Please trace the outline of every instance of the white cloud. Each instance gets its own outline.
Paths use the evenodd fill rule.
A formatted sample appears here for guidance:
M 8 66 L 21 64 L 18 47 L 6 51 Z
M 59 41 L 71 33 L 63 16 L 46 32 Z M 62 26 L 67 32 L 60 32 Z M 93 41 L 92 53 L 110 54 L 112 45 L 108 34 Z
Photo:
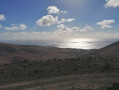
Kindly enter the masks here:
M 71 22 L 75 20 L 76 19 L 71 18 L 66 20 L 68 21 L 66 22 Z
M 106 20 L 96 23 L 99 25 L 108 25 L 116 22 L 114 21 L 116 20 L 110 19 L 112 20 Z
M 103 25 L 101 28 L 103 29 L 108 28 L 114 28 L 110 25 Z
M 87 26 L 81 29 L 82 28 L 76 27 L 68 27 L 63 24 L 61 24 L 57 26 L 57 32 L 61 32 L 59 33 L 65 32 L 69 33 L 80 32 L 93 30 L 91 26 Z
M 75 20 L 74 18 L 64 19 L 65 18 L 61 19 L 62 20 L 58 22 L 59 24 L 67 22 L 71 22 Z
M 72 29 L 71 27 L 72 31 L 77 31 L 81 29 L 78 27 L 72 27 Z
M 55 13 L 55 14 L 60 12 L 60 8 L 59 10 L 56 6 L 48 6 L 48 8 L 47 9 L 49 14 Z
M 92 27 L 91 26 L 87 26 L 82 29 L 79 31 L 88 31 L 92 30 Z
M 20 29 L 16 26 L 13 26 L 9 27 L 5 27 L 5 30 L 16 30 Z
M 106 7 L 115 7 L 113 8 L 119 7 L 119 0 L 106 0 L 105 8 Z
M 5 14 L 0 14 L 0 21 L 5 20 L 6 20 L 5 16 L 3 15 Z
M 64 32 L 68 33 L 67 32 L 69 33 L 70 32 L 75 32 L 81 29 L 77 27 L 71 27 L 71 28 L 64 25 L 65 24 L 61 24 L 57 26 L 57 32 L 61 33 Z
M 62 13 L 68 13 L 68 11 L 59 11 Z
M 115 23 L 115 20 L 111 19 L 112 20 L 104 20 L 100 22 L 97 23 L 97 25 L 100 25 L 102 29 L 108 28 L 112 28 L 114 27 L 109 24 Z
M 51 15 L 47 15 L 45 16 L 44 16 L 38 20 L 36 22 L 37 25 L 42 26 L 52 26 L 50 25 L 54 24 L 58 23 L 58 17 L 56 17 L 58 16 L 54 17 Z
M 57 31 L 62 32 L 67 32 L 68 31 L 69 33 L 70 29 L 70 28 L 67 27 L 63 24 L 61 24 L 57 26 Z
M 66 22 L 66 19 L 62 18 L 64 19 L 60 19 L 62 20 L 58 22 L 59 24 L 62 23 Z
M 58 6 L 48 6 L 48 8 L 47 9 L 49 14 L 53 14 L 62 13 L 67 13 L 67 11 L 62 11 L 58 8 L 56 7 Z
M 24 30 L 28 27 L 24 24 L 22 24 L 16 25 L 18 24 L 12 24 L 12 26 L 10 27 L 4 27 L 5 30 Z
M 19 26 L 21 30 L 24 30 L 28 27 L 24 24 L 20 24 Z

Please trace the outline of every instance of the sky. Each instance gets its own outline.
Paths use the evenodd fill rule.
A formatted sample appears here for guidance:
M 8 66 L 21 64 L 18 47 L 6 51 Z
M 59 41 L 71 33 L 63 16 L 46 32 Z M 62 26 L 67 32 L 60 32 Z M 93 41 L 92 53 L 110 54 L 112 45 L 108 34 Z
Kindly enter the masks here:
M 12 43 L 21 44 L 29 44 L 47 46 L 54 46 L 68 48 L 81 48 L 85 49 L 100 48 L 114 42 L 119 40 L 119 0 L 0 0 L 0 42 Z

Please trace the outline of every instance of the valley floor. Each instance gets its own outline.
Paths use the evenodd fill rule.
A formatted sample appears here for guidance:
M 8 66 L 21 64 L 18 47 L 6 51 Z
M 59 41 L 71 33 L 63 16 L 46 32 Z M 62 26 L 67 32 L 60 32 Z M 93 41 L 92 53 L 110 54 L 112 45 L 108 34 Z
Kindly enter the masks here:
M 83 74 L 71 75 L 63 76 L 52 78 L 43 79 L 32 81 L 23 82 L 15 83 L 7 85 L 2 85 L 0 86 L 0 90 L 91 90 L 89 89 L 98 90 L 106 90 L 104 89 L 98 89 L 100 88 L 109 87 L 113 84 L 111 83 L 118 82 L 119 84 L 119 73 L 103 73 L 97 74 L 98 73 L 94 74 Z

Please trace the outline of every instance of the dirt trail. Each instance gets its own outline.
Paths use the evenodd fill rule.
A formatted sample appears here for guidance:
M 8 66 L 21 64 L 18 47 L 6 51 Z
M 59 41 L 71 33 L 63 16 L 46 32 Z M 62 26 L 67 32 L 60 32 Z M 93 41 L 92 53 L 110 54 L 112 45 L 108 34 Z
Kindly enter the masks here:
M 53 78 L 44 79 L 33 81 L 22 82 L 10 84 L 8 85 L 4 85 L 0 86 L 0 90 L 4 89 L 5 90 L 16 90 L 15 88 L 19 89 L 20 90 L 69 90 L 74 88 L 78 88 L 83 89 L 90 88 L 94 89 L 106 86 L 106 87 L 111 85 L 114 82 L 119 82 L 119 73 L 103 73 L 105 74 L 101 73 L 103 74 L 82 74 L 74 75 L 64 76 Z M 18 86 L 20 88 L 17 88 Z

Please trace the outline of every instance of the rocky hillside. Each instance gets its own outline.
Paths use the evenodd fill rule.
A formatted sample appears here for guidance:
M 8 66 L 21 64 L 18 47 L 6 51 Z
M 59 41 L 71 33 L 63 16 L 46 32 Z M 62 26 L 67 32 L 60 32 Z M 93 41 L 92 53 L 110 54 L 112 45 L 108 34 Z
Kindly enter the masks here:
M 44 47 L 38 46 L 22 45 L 17 45 L 2 43 L 0 43 L 0 64 L 5 63 L 11 63 L 23 61 L 25 60 L 30 61 L 37 61 L 44 60 L 42 61 L 47 60 L 60 59 L 71 58 L 75 58 L 88 53 L 92 51 L 93 50 L 84 50 L 78 49 L 80 50 L 76 49 L 64 49 L 52 47 Z
M 119 42 L 115 42 L 117 43 L 114 43 L 105 47 L 95 51 L 87 55 L 87 56 L 91 56 L 95 58 L 104 58 L 102 57 L 107 58 L 119 58 Z

